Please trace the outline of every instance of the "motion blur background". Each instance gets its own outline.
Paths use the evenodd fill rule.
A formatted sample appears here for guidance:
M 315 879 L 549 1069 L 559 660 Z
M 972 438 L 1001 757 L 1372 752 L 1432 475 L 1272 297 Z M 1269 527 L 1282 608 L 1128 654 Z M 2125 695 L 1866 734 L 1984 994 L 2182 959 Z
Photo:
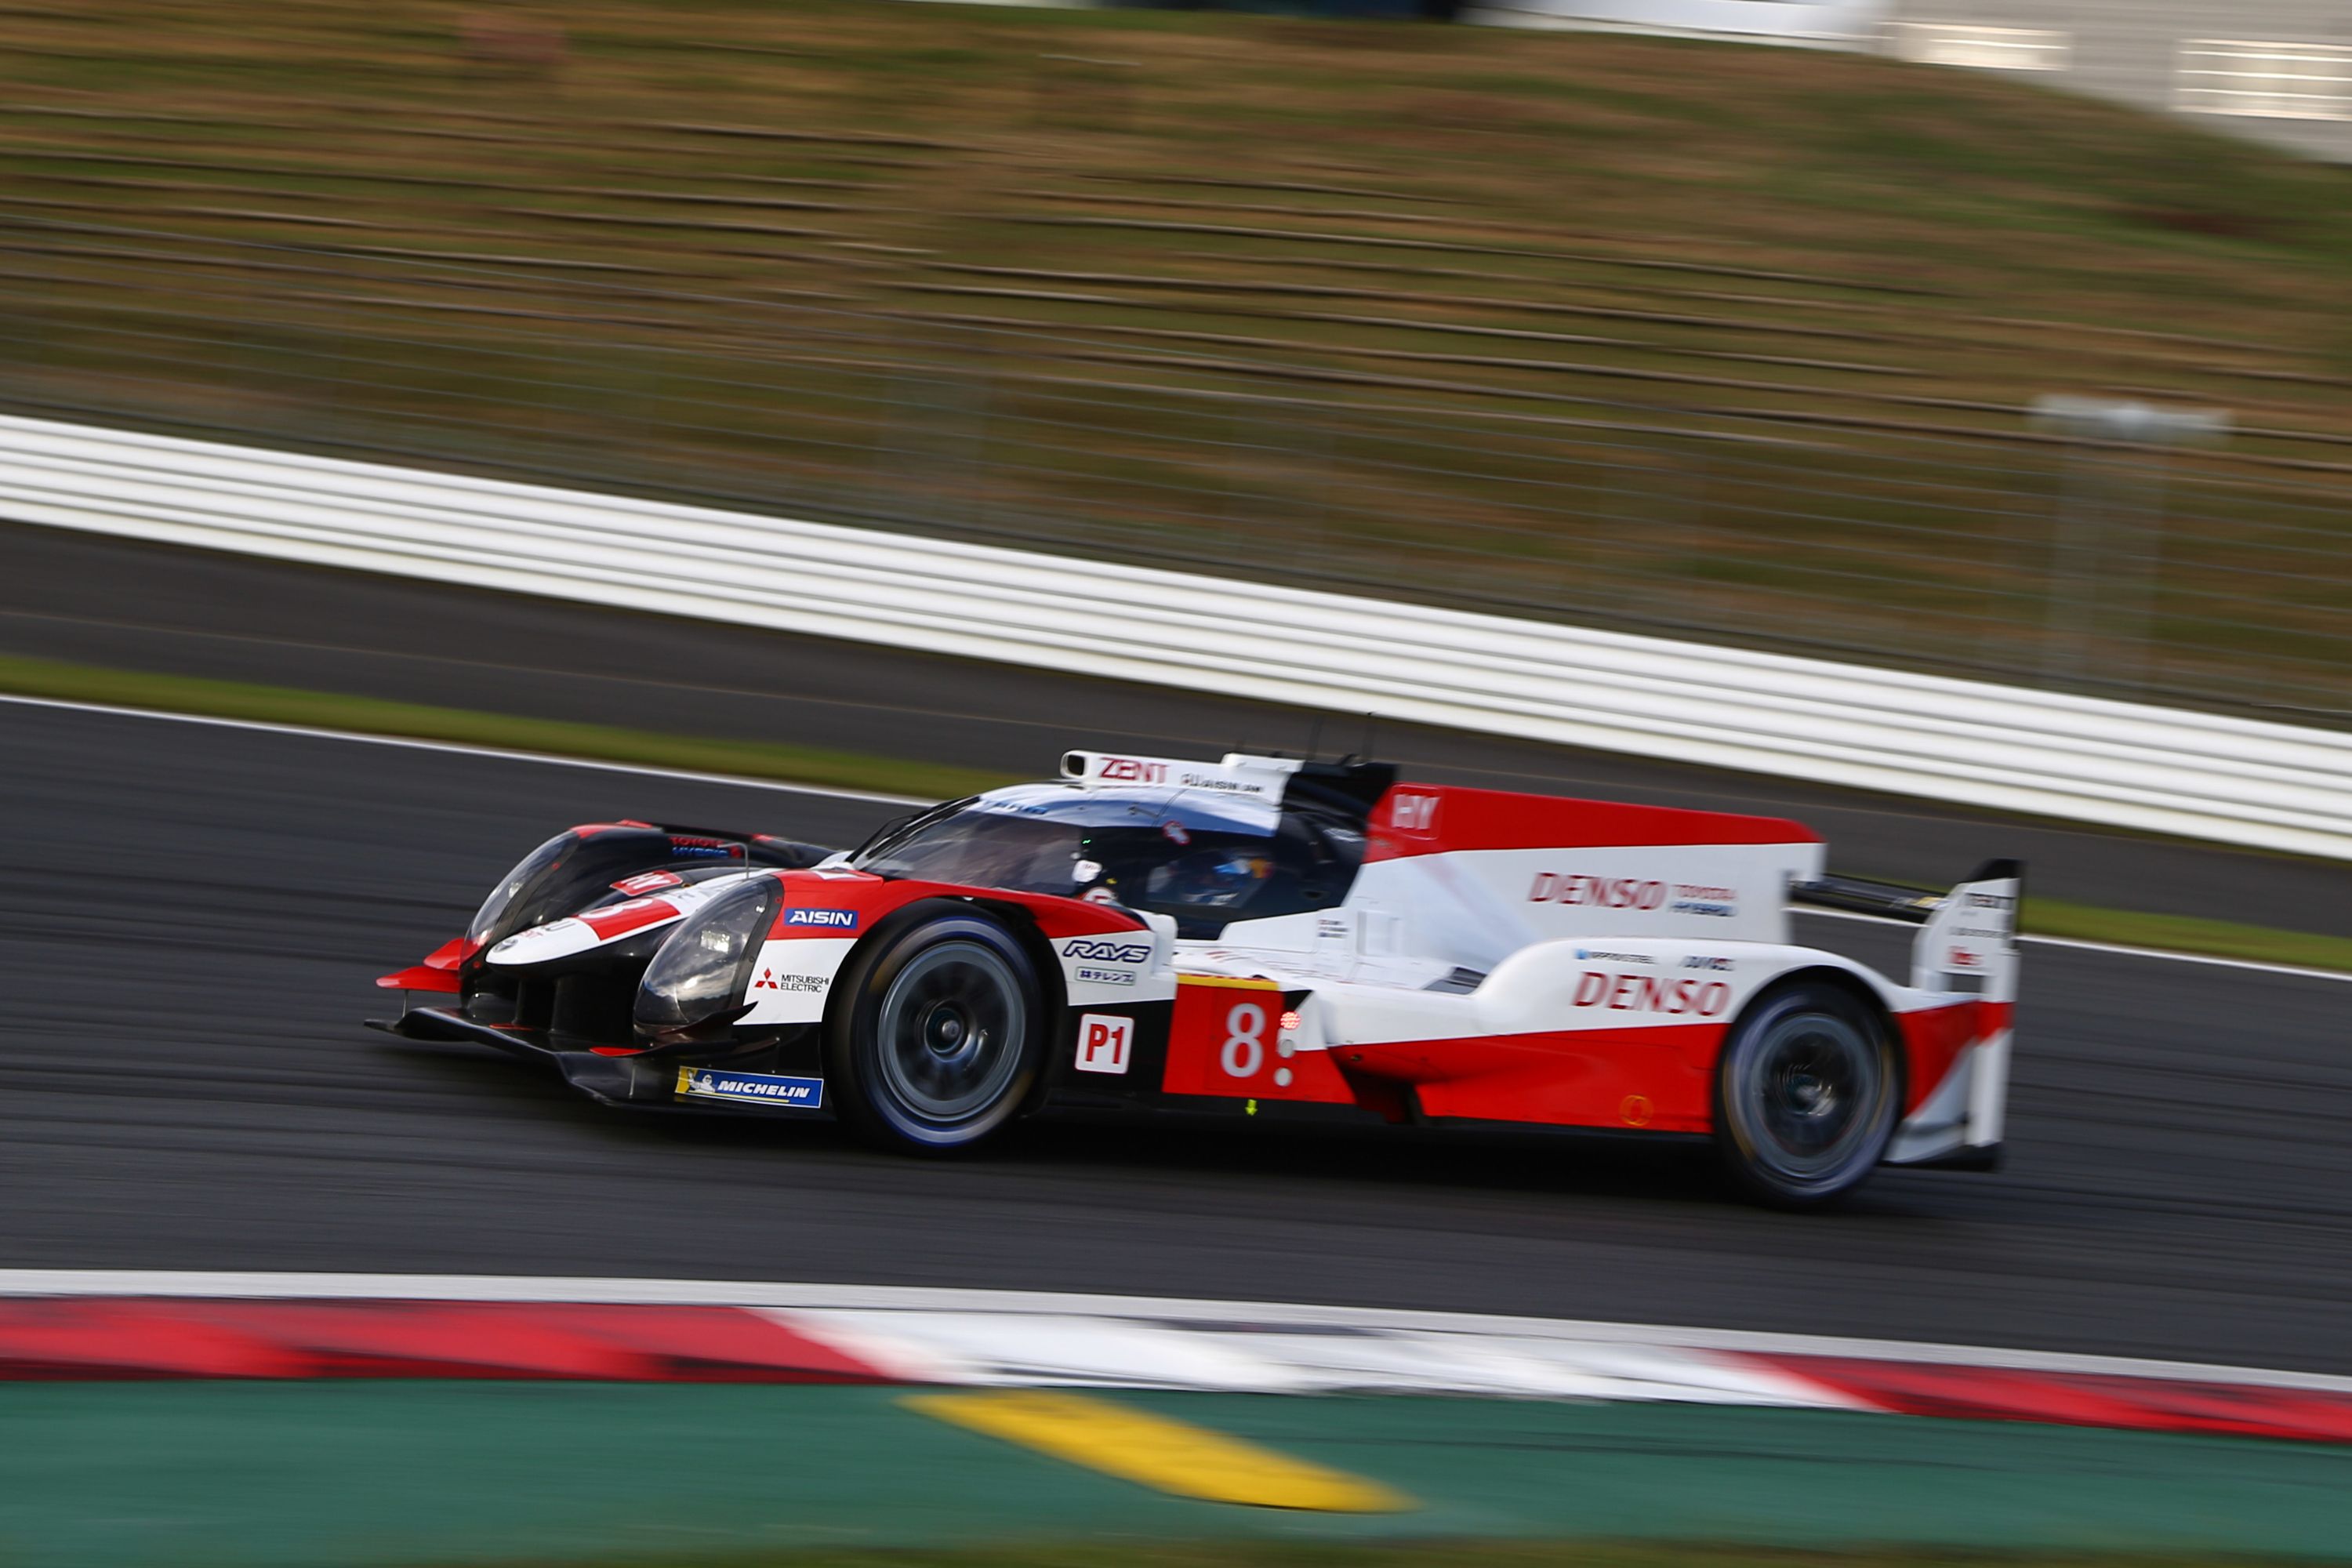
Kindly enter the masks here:
M 1356 1562 L 1293 1539 L 1383 1532 L 1762 1541 L 1881 1563 L 2047 1550 L 2343 1554 L 2352 1495 L 2351 825 L 2318 766 L 2352 720 L 2352 9 L 2335 0 L 1304 0 L 1238 8 L 966 5 L 895 0 L 0 0 L 0 689 L 700 769 L 698 774 L 551 764 L 0 702 L 0 1561 L 185 1563 L 768 1560 L 707 1553 L 898 1541 L 1225 1541 L 1145 1563 Z M 906 803 L 1047 767 L 1069 745 L 1299 748 L 1322 720 L 1176 689 L 384 569 L 414 497 L 321 524 L 321 549 L 251 555 L 172 539 L 176 458 L 143 457 L 132 502 L 47 463 L 58 421 L 1351 594 L 1372 633 L 1404 622 L 1392 602 L 2006 683 L 1969 699 L 1990 734 L 2025 689 L 2167 705 L 2174 765 L 2018 724 L 2059 770 L 2193 795 L 2212 777 L 2266 826 L 2319 825 L 2337 858 L 2138 836 L 2129 817 L 1998 816 L 1966 787 L 1867 792 L 1498 734 L 1391 725 L 1376 749 L 1457 781 L 1802 816 L 1842 869 L 1949 885 L 1980 857 L 2032 861 L 2010 1164 L 1998 1174 L 1884 1171 L 1844 1214 L 1735 1210 L 1685 1152 L 1048 1124 L 954 1166 L 879 1158 L 838 1129 L 620 1119 L 502 1061 L 362 1037 L 373 976 L 462 924 L 488 879 L 570 820 L 736 821 L 850 844 Z M 366 1294 L 404 1279 L 792 1281 L 815 1335 L 829 1290 L 1218 1297 L 1191 1326 L 1232 1359 L 1265 1301 L 2288 1368 L 2293 1449 L 2239 1390 L 2174 1400 L 2157 1431 L 1941 1421 L 1867 1412 L 1165 1394 L 1158 1405 L 1414 1492 L 1425 1511 L 1339 1521 L 1152 1495 L 909 1414 L 876 1388 L 649 1390 L 604 1381 L 610 1345 L 316 1391 L 198 1304 L 170 1331 L 134 1300 L 77 1333 L 83 1372 L 187 1381 L 23 1384 L 58 1277 L 28 1271 L 320 1270 Z M 1961 705 L 1948 682 L 1832 714 L 1914 740 Z M 1146 1300 L 1104 1356 L 1145 1382 L 1171 1327 Z M 2109 1384 L 2066 1385 L 2032 1418 L 2130 1426 Z M 1616 1340 L 1562 1386 L 1606 1396 L 1657 1373 Z M 1901 970 L 1878 928 L 1807 916 L 1801 936 Z M 2285 761 L 2231 755 L 2263 719 L 2317 737 Z M 1444 1358 L 1349 1328 L 1410 1384 Z M 272 499 L 207 471 L 186 515 Z M 1748 1560 L 1734 1549 L 1627 1550 L 1645 1568 Z M 1018 1322 L 1020 1346 L 1095 1347 L 1094 1329 Z M 332 526 L 381 529 L 378 558 L 336 560 Z M 728 574 L 681 552 L 671 607 Z M 1412 1563 L 1549 1560 L 1426 1547 Z
M 14 410 L 1171 564 L 1223 566 L 1459 605 L 2336 722 L 2347 702 L 2346 207 L 2352 72 L 2323 4 L 1872 4 L 1863 0 L 1553 0 L 1485 18 L 1657 25 L 1802 38 L 1789 49 L 1491 26 L 880 5 L 188 5 L 127 1 L 0 13 L 1 399 Z M 2185 410 L 2197 432 L 2037 416 L 2051 394 Z

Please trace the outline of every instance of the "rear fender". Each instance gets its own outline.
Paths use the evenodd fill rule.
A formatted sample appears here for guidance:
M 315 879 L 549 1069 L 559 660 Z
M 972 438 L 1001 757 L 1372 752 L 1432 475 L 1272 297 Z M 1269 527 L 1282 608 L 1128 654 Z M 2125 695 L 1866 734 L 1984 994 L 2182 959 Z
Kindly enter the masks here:
M 1542 1031 L 1709 1024 L 1727 1026 L 1766 990 L 1800 973 L 1822 972 L 1869 998 L 1881 1014 L 1893 1011 L 1895 988 L 1865 967 L 1833 953 L 1788 944 L 1677 938 L 1579 938 L 1531 944 L 1503 961 L 1473 993 L 1483 1029 L 1504 1037 Z
M 1860 964 L 1825 953 L 1811 954 L 1817 962 L 1789 968 L 1756 990 L 1743 1005 L 1732 1026 L 1775 994 L 1803 983 L 1821 985 L 1844 994 L 1872 1019 L 1894 1047 L 1898 1075 L 1898 1103 L 1911 1110 L 1911 1086 L 1917 1068 L 1906 1029 L 1899 1023 L 1894 1002 L 1901 998 L 1901 991 Z M 1727 1027 L 1723 1037 L 1727 1040 L 1734 1031 Z
M 1738 1024 L 1768 996 L 1796 983 L 1827 984 L 1852 997 L 1879 1026 L 1896 1048 L 1906 1112 L 1951 1068 L 1951 1030 L 1939 1025 L 1963 1021 L 1949 1015 L 1927 1022 L 1958 999 L 1896 985 L 1867 967 L 1838 954 L 1794 945 L 1645 938 L 1540 943 L 1512 955 L 1473 993 L 1482 1033 L 1491 1038 L 1525 1038 L 1557 1030 L 1564 1044 L 1585 1031 L 1627 1042 L 1652 1040 L 1679 1057 L 1688 1083 L 1712 1083 L 1725 1042 Z M 1684 1107 L 1692 1117 L 1706 1117 L 1703 1097 Z M 1434 1008 L 1449 999 L 1432 996 L 1426 1005 Z

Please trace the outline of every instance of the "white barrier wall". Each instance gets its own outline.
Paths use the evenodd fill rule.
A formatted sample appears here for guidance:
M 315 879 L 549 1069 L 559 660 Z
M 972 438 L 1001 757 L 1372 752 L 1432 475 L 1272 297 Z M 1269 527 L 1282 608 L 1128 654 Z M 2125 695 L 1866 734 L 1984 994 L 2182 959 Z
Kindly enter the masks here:
M 0 416 L 0 515 L 17 521 L 992 659 L 2339 858 L 2352 858 L 2352 735 L 2211 715 L 956 542 L 18 418 Z
M 1618 30 L 1727 37 L 1752 41 L 1852 47 L 1874 38 L 1885 19 L 1890 0 L 1475 0 L 1465 9 L 1464 20 L 1490 25 Z

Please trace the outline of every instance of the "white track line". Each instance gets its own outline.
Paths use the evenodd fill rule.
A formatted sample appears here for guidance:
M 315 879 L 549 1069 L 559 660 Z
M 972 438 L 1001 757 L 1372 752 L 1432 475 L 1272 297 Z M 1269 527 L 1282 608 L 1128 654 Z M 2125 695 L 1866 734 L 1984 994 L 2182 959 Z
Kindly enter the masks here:
M 2352 984 L 2352 973 L 2318 969 L 2249 960 L 2191 953 L 2021 932 L 2016 939 L 2019 942 L 2122 956 L 2249 971 L 2302 978 Z M 1791 912 L 1811 917 L 1864 921 L 1917 930 L 1916 923 L 1863 912 L 1794 906 Z
M 89 702 L 0 693 L 0 703 L 153 720 L 268 733 L 334 740 L 450 754 L 760 789 L 873 804 L 919 807 L 937 804 L 931 799 L 786 783 L 777 781 L 393 736 Z M 2352 973 L 2081 940 L 2021 934 L 2021 942 L 2121 956 L 2210 966 L 2352 984 Z M 1902 926 L 1911 923 L 1866 913 L 1800 907 L 1797 914 Z
M 468 744 L 105 704 L 0 693 L 0 703 L 179 722 L 267 733 L 328 739 L 445 753 L 793 793 L 866 803 L 909 806 L 937 805 L 936 799 L 784 783 L 772 780 L 510 750 Z
M 2038 1372 L 2221 1383 L 2352 1394 L 2352 1376 L 2123 1357 L 1871 1339 L 1448 1312 L 1094 1294 L 957 1289 L 606 1278 L 182 1270 L 0 1269 L 0 1295 L 616 1303 L 637 1305 L 724 1305 L 761 1310 L 939 1312 L 1088 1318 L 1223 1331 L 1237 1324 L 1565 1341 L 1765 1354 L 1832 1357 Z

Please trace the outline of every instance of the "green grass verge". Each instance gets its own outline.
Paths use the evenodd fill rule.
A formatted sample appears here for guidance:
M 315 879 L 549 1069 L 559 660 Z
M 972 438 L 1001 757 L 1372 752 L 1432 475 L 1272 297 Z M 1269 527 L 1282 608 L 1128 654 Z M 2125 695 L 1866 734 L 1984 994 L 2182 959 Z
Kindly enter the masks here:
M 1016 781 L 1011 775 L 906 760 L 777 743 L 716 739 L 437 707 L 288 688 L 0 657 L 0 692 L 246 721 L 450 742 L 930 799 L 946 799 Z M 2352 973 L 2352 939 L 2192 917 L 2156 914 L 2029 897 L 2021 923 L 2031 933 Z
M 515 716 L 257 684 L 99 668 L 19 658 L 0 658 L 0 691 L 27 696 L 155 710 L 236 720 L 457 743 L 938 800 L 960 796 L 1013 781 L 1009 776 L 959 767 L 779 743 L 688 736 L 596 724 Z
M 2206 918 L 2137 912 L 2028 897 L 2021 910 L 2021 925 L 2029 934 L 2091 941 L 2338 971 L 2352 971 L 2352 939 L 2241 924 Z

